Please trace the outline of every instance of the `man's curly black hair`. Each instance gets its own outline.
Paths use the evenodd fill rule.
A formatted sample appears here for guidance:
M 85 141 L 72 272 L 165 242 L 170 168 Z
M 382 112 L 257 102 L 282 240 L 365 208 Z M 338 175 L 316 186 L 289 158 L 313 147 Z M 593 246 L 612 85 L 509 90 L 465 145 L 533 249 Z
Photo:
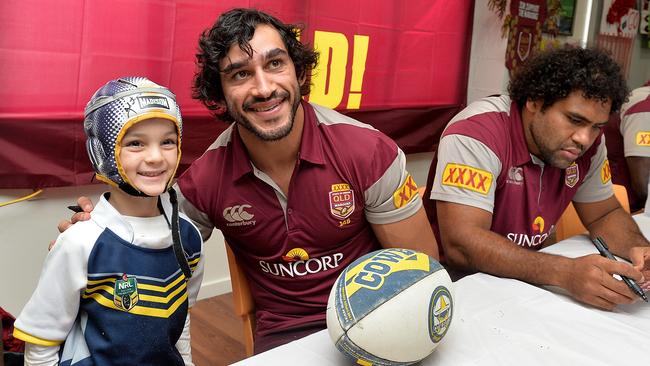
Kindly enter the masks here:
M 302 26 L 291 24 L 285 24 L 276 18 L 259 10 L 254 9 L 236 8 L 222 14 L 211 28 L 204 31 L 199 39 L 199 48 L 196 58 L 198 69 L 195 74 L 192 97 L 200 101 L 219 118 L 225 121 L 233 122 L 231 115 L 223 111 L 218 103 L 224 101 L 224 96 L 220 78 L 219 61 L 224 58 L 233 44 L 237 44 L 241 50 L 252 57 L 253 51 L 249 42 L 253 38 L 256 26 L 264 24 L 274 27 L 280 35 L 294 64 L 297 78 L 306 77 L 306 81 L 300 88 L 301 95 L 309 94 L 311 72 L 318 62 L 318 53 L 298 40 L 298 36 L 302 30 Z
M 598 100 L 604 102 L 611 101 L 611 113 L 617 112 L 626 100 L 629 92 L 626 82 L 622 75 L 620 66 L 604 51 L 592 48 L 566 47 L 538 53 L 516 70 L 508 86 L 508 91 L 511 98 L 522 108 L 528 100 L 543 100 L 542 111 L 557 101 L 565 98 L 574 91 L 581 91 L 585 98 Z

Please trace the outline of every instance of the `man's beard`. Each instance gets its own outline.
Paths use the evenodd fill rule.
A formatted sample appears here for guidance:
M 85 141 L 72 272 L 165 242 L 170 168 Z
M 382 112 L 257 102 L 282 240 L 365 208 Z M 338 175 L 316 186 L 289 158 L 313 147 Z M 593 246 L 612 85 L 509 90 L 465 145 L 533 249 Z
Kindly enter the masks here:
M 566 160 L 555 157 L 555 152 L 547 146 L 548 141 L 544 136 L 542 132 L 537 132 L 534 127 L 534 121 L 530 126 L 530 130 L 531 136 L 539 151 L 540 156 L 539 157 L 545 164 L 560 169 L 565 169 L 572 164 L 576 160 L 570 161 Z M 583 146 L 574 146 L 580 149 L 580 155 L 581 157 L 585 150 Z M 538 123 L 543 123 L 543 121 L 535 121 Z M 561 148 L 557 150 L 558 152 Z
M 265 131 L 256 127 L 242 114 L 240 114 L 232 104 L 228 103 L 228 112 L 234 121 L 263 141 L 277 141 L 287 136 L 292 130 L 297 110 L 300 104 L 300 97 L 296 97 L 292 102 L 291 108 L 289 116 L 289 121 L 278 129 L 270 131 Z M 252 102 L 246 103 L 243 108 L 246 109 L 246 105 L 253 103 L 262 102 L 269 99 L 281 99 L 283 104 L 290 95 L 288 92 L 280 92 L 275 91 L 267 98 L 255 98 Z M 296 89 L 294 95 L 300 96 L 299 89 Z

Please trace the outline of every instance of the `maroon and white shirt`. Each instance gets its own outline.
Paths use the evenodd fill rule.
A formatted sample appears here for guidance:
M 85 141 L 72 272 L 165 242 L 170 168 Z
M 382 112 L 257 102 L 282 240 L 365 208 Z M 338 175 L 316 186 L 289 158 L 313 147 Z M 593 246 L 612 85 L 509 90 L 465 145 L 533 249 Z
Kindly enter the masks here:
M 256 304 L 256 333 L 263 335 L 317 321 L 324 321 L 328 295 L 331 287 L 342 270 L 356 258 L 380 247 L 369 223 L 382 224 L 400 221 L 413 215 L 422 205 L 415 183 L 405 169 L 405 155 L 391 139 L 375 129 L 332 110 L 302 101 L 305 119 L 299 156 L 290 184 L 287 197 L 267 175 L 252 164 L 235 125 L 230 126 L 177 181 L 183 197 L 182 210 L 198 225 L 205 237 L 216 227 L 221 230 L 247 274 Z
M 650 157 L 650 81 L 644 86 L 633 90 L 628 101 L 622 106 L 620 114 L 613 114 L 605 128 L 605 133 L 609 160 L 612 176 L 612 183 L 626 186 L 628 198 L 632 212 L 636 211 L 644 207 L 645 202 L 639 199 L 632 188 L 630 172 L 627 164 L 626 157 Z
M 437 154 L 430 170 L 425 205 L 436 236 L 440 240 L 436 217 L 435 200 L 452 202 L 480 208 L 493 213 L 491 230 L 502 235 L 522 247 L 537 250 L 553 230 L 557 221 L 570 202 L 594 202 L 609 198 L 613 194 L 606 156 L 606 149 L 602 136 L 573 164 L 565 170 L 549 166 L 528 151 L 519 110 L 516 104 L 508 96 L 486 97 L 471 104 L 452 119 L 443 132 Z
M 650 84 L 633 90 L 629 97 L 629 100 L 621 107 L 621 115 L 620 132 L 623 137 L 624 143 L 624 157 L 633 156 L 650 157 Z

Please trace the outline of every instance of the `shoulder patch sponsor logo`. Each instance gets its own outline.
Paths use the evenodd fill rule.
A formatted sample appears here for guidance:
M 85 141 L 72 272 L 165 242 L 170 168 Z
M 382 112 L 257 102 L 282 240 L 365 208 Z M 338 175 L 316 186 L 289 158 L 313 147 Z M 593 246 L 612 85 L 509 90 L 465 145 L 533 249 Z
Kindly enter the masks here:
M 565 183 L 568 187 L 572 188 L 576 185 L 579 180 L 579 170 L 578 166 L 575 162 L 565 169 Z
M 519 185 L 523 185 L 524 179 L 523 172 L 523 168 L 519 167 L 511 167 L 508 172 L 508 175 L 505 183 Z
M 600 174 L 601 178 L 601 184 L 605 184 L 611 180 L 611 171 L 610 167 L 609 162 L 608 160 L 605 160 L 602 165 Z
M 329 194 L 330 211 L 333 216 L 341 220 L 345 219 L 353 213 L 355 208 L 354 193 L 350 188 L 350 186 L 346 183 L 332 184 Z
M 227 226 L 242 226 L 255 225 L 254 215 L 247 211 L 252 209 L 252 205 L 244 204 L 242 205 L 237 205 L 225 208 L 223 212 L 223 216 L 226 221 L 228 221 Z
M 636 140 L 636 145 L 641 146 L 650 146 L 650 131 L 640 131 L 636 133 L 635 142 Z
M 399 187 L 393 194 L 393 198 L 395 207 L 400 208 L 412 200 L 418 193 L 417 189 L 418 189 L 417 185 L 410 174 L 406 178 L 404 184 Z
M 123 274 L 121 278 L 116 279 L 114 289 L 113 300 L 115 305 L 118 309 L 129 312 L 138 302 L 139 298 L 137 280 L 135 276 L 128 276 L 127 274 Z
M 487 195 L 493 181 L 493 174 L 487 171 L 470 166 L 452 163 L 448 163 L 445 167 L 442 177 L 442 184 L 470 190 L 477 192 L 484 195 Z

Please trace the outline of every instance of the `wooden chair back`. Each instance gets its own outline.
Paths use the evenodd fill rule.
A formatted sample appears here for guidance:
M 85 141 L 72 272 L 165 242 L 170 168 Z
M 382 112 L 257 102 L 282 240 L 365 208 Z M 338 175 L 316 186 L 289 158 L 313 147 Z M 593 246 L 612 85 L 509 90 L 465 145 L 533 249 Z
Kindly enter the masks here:
M 244 343 L 247 358 L 253 355 L 254 346 L 255 314 L 255 305 L 251 295 L 247 277 L 238 263 L 236 257 L 232 251 L 229 244 L 225 241 L 225 246 L 227 255 L 233 295 L 234 307 L 236 314 L 242 318 L 243 322 Z
M 570 203 L 558 221 L 556 227 L 556 240 L 559 241 L 563 240 L 572 236 L 587 232 L 587 230 L 582 223 L 572 203 Z M 621 185 L 614 184 L 613 187 L 615 196 L 625 211 L 629 213 L 630 209 L 626 188 Z

